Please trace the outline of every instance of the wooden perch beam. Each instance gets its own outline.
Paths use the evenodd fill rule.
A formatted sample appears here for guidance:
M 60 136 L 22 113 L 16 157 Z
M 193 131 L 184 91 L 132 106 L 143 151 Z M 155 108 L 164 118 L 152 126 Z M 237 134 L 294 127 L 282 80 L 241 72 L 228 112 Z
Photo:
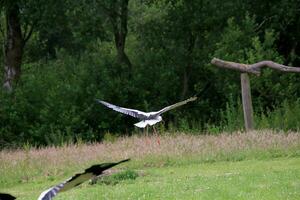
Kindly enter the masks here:
M 217 58 L 213 58 L 211 62 L 211 64 L 221 68 L 225 68 L 234 70 L 239 71 L 245 73 L 251 73 L 256 75 L 260 75 L 261 73 L 261 68 L 266 67 L 272 68 L 273 69 L 278 70 L 282 72 L 289 72 L 300 73 L 300 67 L 293 67 L 287 66 L 273 62 L 274 61 L 262 61 L 254 64 L 248 65 L 250 64 L 246 64 L 231 62 L 222 60 Z

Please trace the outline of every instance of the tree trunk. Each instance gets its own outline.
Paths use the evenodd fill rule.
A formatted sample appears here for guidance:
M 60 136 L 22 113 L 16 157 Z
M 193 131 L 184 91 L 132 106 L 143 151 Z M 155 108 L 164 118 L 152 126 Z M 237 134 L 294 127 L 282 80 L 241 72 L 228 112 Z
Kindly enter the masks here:
M 115 33 L 115 43 L 117 51 L 117 61 L 120 63 L 122 63 L 126 64 L 130 69 L 131 67 L 131 63 L 125 51 L 126 34 L 119 33 Z
M 183 83 L 182 90 L 181 99 L 185 99 L 186 95 L 188 92 L 188 87 L 189 77 L 189 73 L 187 68 L 190 68 L 189 65 L 188 66 L 184 68 L 183 75 Z
M 13 87 L 13 84 L 17 82 L 20 78 L 22 58 L 24 45 L 22 35 L 19 17 L 19 9 L 18 5 L 14 4 L 14 5 L 8 7 L 6 11 L 6 24 L 7 28 L 6 39 L 4 46 L 4 80 L 3 87 L 8 91 L 12 91 Z
M 185 99 L 187 94 L 188 94 L 189 90 L 189 82 L 190 76 L 192 69 L 193 56 L 192 56 L 195 44 L 196 39 L 196 35 L 195 37 L 192 32 L 190 32 L 188 40 L 187 55 L 187 63 L 185 67 L 184 66 L 183 75 L 183 83 L 182 88 L 181 99 Z
M 111 10 L 111 15 L 110 15 L 113 27 L 114 34 L 115 44 L 117 51 L 117 59 L 119 63 L 123 63 L 127 65 L 130 69 L 132 65 L 125 51 L 125 47 L 127 34 L 128 30 L 127 30 L 128 10 L 128 4 L 129 0 L 122 0 L 121 3 L 120 7 L 120 11 L 117 15 L 113 13 L 115 12 Z

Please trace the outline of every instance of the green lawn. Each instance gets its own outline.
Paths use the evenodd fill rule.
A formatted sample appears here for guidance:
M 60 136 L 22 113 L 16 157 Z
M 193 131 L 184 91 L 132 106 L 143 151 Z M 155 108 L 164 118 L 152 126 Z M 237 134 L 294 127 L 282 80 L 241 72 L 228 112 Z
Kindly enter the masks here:
M 115 185 L 110 185 L 100 184 L 90 185 L 86 183 L 79 187 L 69 191 L 59 194 L 55 199 L 59 200 L 64 200 L 68 199 L 73 200 L 86 200 L 105 199 L 110 200 L 114 199 L 118 200 L 123 199 L 143 199 L 147 200 L 156 199 L 184 200 L 203 199 L 226 199 L 230 200 L 235 199 L 271 200 L 282 199 L 300 199 L 300 157 L 288 158 L 284 157 L 262 160 L 248 160 L 236 162 L 229 162 L 221 161 L 210 163 L 200 163 L 173 165 L 158 167 L 143 167 L 141 170 L 134 166 L 134 170 L 141 174 L 136 180 L 124 180 Z M 63 179 L 49 181 L 37 181 L 17 184 L 6 188 L 1 188 L 1 191 L 11 193 L 19 197 L 20 200 L 28 200 L 37 199 L 41 191 L 63 180 Z M 125 163 L 122 167 L 126 167 Z M 132 163 L 136 162 L 133 159 Z
M 118 184 L 109 184 L 99 183 L 92 185 L 85 183 L 67 192 L 59 193 L 55 199 L 59 200 L 96 200 L 101 199 L 114 200 L 129 199 L 127 200 L 175 199 L 182 200 L 205 199 L 209 200 L 216 199 L 226 199 L 231 200 L 235 199 L 272 200 L 300 199 L 300 132 L 288 133 L 274 132 L 267 130 L 245 133 L 239 132 L 231 134 L 225 133 L 218 135 L 193 135 L 181 133 L 160 136 L 160 144 L 158 145 L 156 136 L 146 137 L 142 136 L 122 137 L 113 142 L 106 142 L 91 144 L 84 144 L 64 145 L 60 147 L 30 148 L 0 151 L 0 192 L 10 193 L 18 197 L 18 200 L 32 200 L 37 199 L 41 192 L 94 164 L 105 162 L 112 162 L 131 157 L 131 162 L 121 164 L 113 168 L 125 173 L 130 170 L 140 175 L 135 179 L 126 179 L 118 182 L 115 172 L 112 176 L 106 178 L 106 182 Z

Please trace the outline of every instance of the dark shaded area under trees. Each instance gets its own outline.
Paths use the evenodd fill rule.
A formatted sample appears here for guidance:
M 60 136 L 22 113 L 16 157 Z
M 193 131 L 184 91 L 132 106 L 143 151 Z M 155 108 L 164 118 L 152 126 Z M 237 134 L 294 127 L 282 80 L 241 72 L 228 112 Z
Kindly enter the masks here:
M 215 68 L 209 62 L 214 57 L 241 63 L 254 63 L 264 60 L 269 60 L 286 65 L 300 67 L 300 2 L 296 0 L 261 1 L 255 0 L 200 0 L 192 1 L 182 0 L 144 1 L 122 0 L 78 0 L 74 1 L 32 0 L 0 0 L 0 26 L 1 58 L 0 125 L 0 148 L 22 146 L 25 142 L 34 145 L 58 145 L 65 142 L 88 141 L 101 141 L 105 135 L 131 135 L 135 130 L 133 124 L 135 120 L 108 110 L 94 101 L 96 97 L 118 105 L 131 107 L 143 110 L 155 110 L 197 94 L 201 94 L 198 101 L 164 115 L 164 123 L 160 125 L 161 130 L 173 130 L 216 133 L 223 131 L 231 131 L 244 128 L 241 106 L 239 73 Z M 250 76 L 255 122 L 256 128 L 268 128 L 282 130 L 300 130 L 300 74 L 286 74 L 264 68 L 259 78 Z

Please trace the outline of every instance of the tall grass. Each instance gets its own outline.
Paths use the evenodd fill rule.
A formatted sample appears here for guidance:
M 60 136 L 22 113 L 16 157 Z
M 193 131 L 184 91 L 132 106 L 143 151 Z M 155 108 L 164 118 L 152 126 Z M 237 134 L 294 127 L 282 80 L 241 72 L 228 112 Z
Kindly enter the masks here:
M 243 112 L 241 100 L 239 98 L 235 101 L 234 102 L 233 97 L 230 97 L 229 100 L 230 101 L 226 103 L 226 109 L 222 112 L 221 113 L 221 119 L 220 130 L 231 132 L 238 130 L 242 130 L 243 128 L 244 123 L 243 116 Z
M 125 137 L 119 138 L 113 142 L 108 142 L 89 144 L 66 145 L 61 147 L 33 148 L 28 148 L 24 150 L 4 150 L 0 152 L 0 185 L 4 185 L 8 186 L 20 182 L 51 180 L 54 177 L 64 177 L 77 171 L 96 163 L 115 161 L 126 158 L 132 158 L 132 162 L 128 165 L 134 168 L 138 168 L 141 166 L 160 166 L 178 164 L 185 164 L 193 162 L 211 162 L 223 160 L 230 160 L 235 161 L 247 159 L 261 159 L 284 156 L 300 156 L 300 134 L 295 132 L 285 133 L 281 132 L 275 133 L 271 131 L 259 131 L 248 133 L 237 132 L 233 134 L 223 133 L 219 135 L 195 135 L 180 133 L 170 133 L 160 137 L 153 136 L 147 137 L 139 136 Z M 160 144 L 158 142 L 159 138 Z
M 261 113 L 256 115 L 256 121 L 257 127 L 262 128 L 266 128 L 271 129 L 288 131 L 291 130 L 295 131 L 299 131 L 300 127 L 300 99 L 297 99 L 299 100 L 293 102 L 285 101 L 278 107 L 272 111 L 269 111 L 265 113 L 267 114 Z
M 254 125 L 256 129 L 269 129 L 279 131 L 300 131 L 300 99 L 295 101 L 291 101 L 285 100 L 279 105 L 275 107 L 271 108 L 263 108 L 258 105 L 257 104 L 258 108 L 254 106 Z M 228 103 L 226 105 L 226 109 L 221 112 L 221 124 L 212 126 L 213 128 L 216 127 L 219 132 L 222 131 L 232 132 L 238 130 L 244 130 L 244 122 L 242 106 L 240 99 L 234 101 L 230 98 Z M 211 126 L 208 126 L 207 130 L 210 130 Z

